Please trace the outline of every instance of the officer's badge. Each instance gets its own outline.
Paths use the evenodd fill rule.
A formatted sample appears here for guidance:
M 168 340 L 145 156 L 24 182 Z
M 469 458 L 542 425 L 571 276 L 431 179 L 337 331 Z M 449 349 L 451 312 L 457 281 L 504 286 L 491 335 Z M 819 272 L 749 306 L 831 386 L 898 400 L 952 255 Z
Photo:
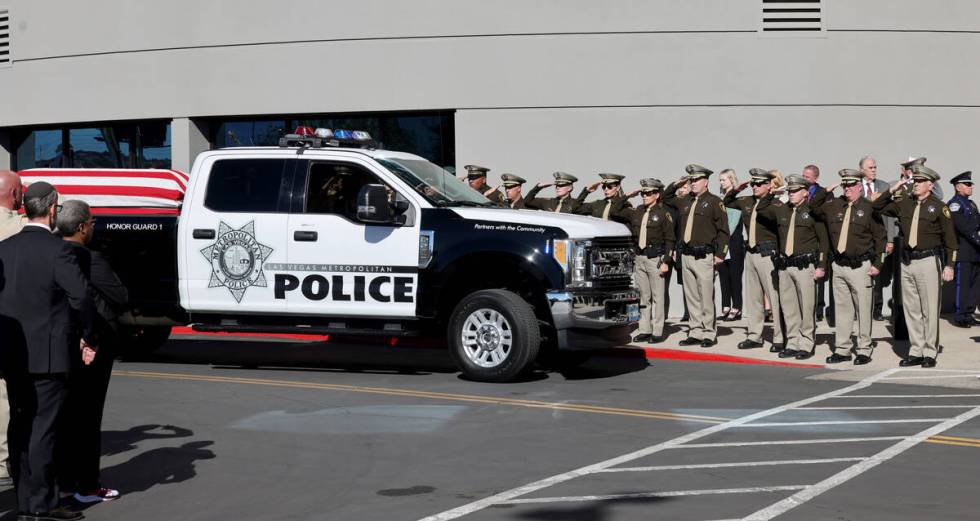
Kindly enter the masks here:
M 652 221 L 654 222 L 658 222 L 659 220 L 659 216 L 655 215 L 652 216 Z
M 864 211 L 862 210 L 857 210 L 856 213 L 857 217 L 861 218 L 862 217 L 864 216 Z
M 801 215 L 801 219 L 805 220 L 810 219 L 810 214 L 807 212 L 802 212 Z
M 208 288 L 223 286 L 227 288 L 236 301 L 240 303 L 247 289 L 252 286 L 267 287 L 267 281 L 263 271 L 264 262 L 274 250 L 258 242 L 255 237 L 254 220 L 236 231 L 224 222 L 220 223 L 215 243 L 201 250 L 202 254 L 211 265 L 211 273 Z
M 929 206 L 928 205 L 927 210 L 929 213 L 935 213 L 936 209 L 936 207 L 934 206 Z M 947 212 L 948 214 L 948 209 Z
M 949 210 L 955 212 L 959 211 L 961 207 L 959 203 L 952 203 L 948 206 Z

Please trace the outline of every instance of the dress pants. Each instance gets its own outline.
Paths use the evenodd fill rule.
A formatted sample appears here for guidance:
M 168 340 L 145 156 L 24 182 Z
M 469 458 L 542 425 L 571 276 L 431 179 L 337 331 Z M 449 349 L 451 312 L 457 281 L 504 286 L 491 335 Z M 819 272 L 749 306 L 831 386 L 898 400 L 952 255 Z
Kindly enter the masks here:
M 938 351 L 939 329 L 941 268 L 939 257 L 931 256 L 921 259 L 915 259 L 902 266 L 901 275 L 903 307 L 909 336 L 909 356 L 936 358 Z
M 813 350 L 815 343 L 815 334 L 816 330 L 814 304 L 815 282 L 813 278 L 815 268 L 811 265 L 805 268 L 790 267 L 778 271 L 779 279 L 780 304 L 786 324 L 786 349 L 809 352 Z
M 659 267 L 661 263 L 662 256 L 650 257 L 639 255 L 635 259 L 635 278 L 640 294 L 640 320 L 638 330 L 640 334 L 651 334 L 655 336 L 662 336 L 666 314 L 666 307 L 665 292 L 666 278 L 661 276 Z
M 75 367 L 68 379 L 68 393 L 65 410 L 59 423 L 59 439 L 56 452 L 59 488 L 63 491 L 87 493 L 97 490 L 100 486 L 101 430 L 104 406 L 114 360 L 115 359 L 105 339 L 96 356 L 95 360 L 91 365 Z
M 9 477 L 9 456 L 8 437 L 7 433 L 10 421 L 10 412 L 7 394 L 7 388 L 6 381 L 0 377 L 0 477 Z
M 700 259 L 696 259 L 693 255 L 683 255 L 683 282 L 685 297 L 689 314 L 689 337 L 705 340 L 715 340 L 716 336 L 715 322 L 716 318 L 716 312 L 714 298 L 714 257 L 711 253 Z
M 834 352 L 840 350 L 846 353 L 852 350 L 852 333 L 856 309 L 858 322 L 856 354 L 870 356 L 872 352 L 871 336 L 872 320 L 871 314 L 872 306 L 872 278 L 868 274 L 871 265 L 871 261 L 864 261 L 858 268 L 851 268 L 835 263 L 833 269 L 832 288 L 835 306 L 836 333 Z
M 777 285 L 772 256 L 764 256 L 759 253 L 748 252 L 746 256 L 744 272 L 745 304 L 744 314 L 746 319 L 748 340 L 761 343 L 763 339 L 762 335 L 765 319 L 764 301 L 763 295 L 769 298 L 773 319 L 773 343 L 781 344 L 785 341 L 780 321 L 780 298 L 775 289 Z
M 980 288 L 980 263 L 976 262 L 957 262 L 955 266 L 955 315 L 958 320 L 967 321 L 972 321 L 972 316 L 976 307 L 978 295 L 977 293 Z
M 49 512 L 57 508 L 59 499 L 55 476 L 55 463 L 54 456 L 57 422 L 64 405 L 67 392 L 67 374 L 20 374 L 8 380 L 8 393 L 11 412 L 10 444 L 11 448 L 11 466 L 13 470 L 19 511 L 31 512 Z

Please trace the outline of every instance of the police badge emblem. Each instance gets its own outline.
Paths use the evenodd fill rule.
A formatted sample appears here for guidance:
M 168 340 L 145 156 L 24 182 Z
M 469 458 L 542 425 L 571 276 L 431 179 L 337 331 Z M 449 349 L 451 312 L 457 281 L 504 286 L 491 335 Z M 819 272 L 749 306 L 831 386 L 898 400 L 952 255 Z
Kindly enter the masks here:
M 859 218 L 864 216 L 864 211 L 862 210 L 857 210 L 856 213 L 857 217 L 859 217 Z
M 213 288 L 223 286 L 227 288 L 236 301 L 240 303 L 247 289 L 252 286 L 267 287 L 267 281 L 263 271 L 264 262 L 274 250 L 258 242 L 255 237 L 254 220 L 239 229 L 233 229 L 226 223 L 220 221 L 216 242 L 200 251 L 211 266 L 211 274 L 208 287 Z

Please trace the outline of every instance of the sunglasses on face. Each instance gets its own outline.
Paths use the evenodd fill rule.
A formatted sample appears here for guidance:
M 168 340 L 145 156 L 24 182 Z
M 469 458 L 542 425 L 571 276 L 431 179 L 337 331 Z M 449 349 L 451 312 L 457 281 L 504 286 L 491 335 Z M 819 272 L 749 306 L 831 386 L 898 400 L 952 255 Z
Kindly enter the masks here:
M 751 186 L 756 187 L 765 185 L 768 182 L 760 181 L 754 181 L 750 183 Z
M 927 179 L 917 178 L 913 178 L 913 183 L 922 183 L 928 181 Z
M 656 191 L 644 191 L 640 193 L 642 194 L 641 195 L 645 197 L 652 196 L 656 194 Z

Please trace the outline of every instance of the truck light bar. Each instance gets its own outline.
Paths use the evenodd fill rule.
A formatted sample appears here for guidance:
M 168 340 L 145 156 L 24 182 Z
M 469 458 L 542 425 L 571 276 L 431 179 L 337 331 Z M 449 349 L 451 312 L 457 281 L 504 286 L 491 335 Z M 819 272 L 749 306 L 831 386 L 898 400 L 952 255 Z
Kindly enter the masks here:
M 303 148 L 341 147 L 364 148 L 380 148 L 368 132 L 359 130 L 353 131 L 349 130 L 321 128 L 314 129 L 307 126 L 299 126 L 295 131 L 280 138 L 279 147 L 288 147 L 297 146 Z

